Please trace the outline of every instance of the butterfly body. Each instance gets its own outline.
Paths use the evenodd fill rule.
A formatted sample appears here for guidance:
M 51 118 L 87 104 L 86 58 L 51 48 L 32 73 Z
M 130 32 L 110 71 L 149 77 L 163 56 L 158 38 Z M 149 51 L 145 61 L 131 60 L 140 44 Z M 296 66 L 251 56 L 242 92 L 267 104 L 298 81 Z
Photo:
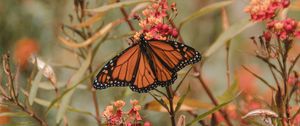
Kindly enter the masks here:
M 99 89 L 104 89 L 110 87 L 125 86 L 129 86 L 133 91 L 141 93 L 145 93 L 159 86 L 164 87 L 174 83 L 177 78 L 177 72 L 188 64 L 192 64 L 200 61 L 201 57 L 200 53 L 188 46 L 178 42 L 174 41 L 148 40 L 147 41 L 142 35 L 140 39 L 137 43 L 135 43 L 115 57 L 106 64 L 98 74 L 93 84 L 94 88 Z

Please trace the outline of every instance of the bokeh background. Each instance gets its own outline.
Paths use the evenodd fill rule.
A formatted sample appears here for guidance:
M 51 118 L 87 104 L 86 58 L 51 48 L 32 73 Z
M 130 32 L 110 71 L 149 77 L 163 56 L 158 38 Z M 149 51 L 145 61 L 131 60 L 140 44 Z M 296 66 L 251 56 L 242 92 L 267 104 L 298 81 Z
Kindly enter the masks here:
M 65 67 L 64 66 L 79 68 L 82 61 L 78 61 L 72 50 L 58 40 L 57 36 L 62 34 L 60 27 L 65 24 L 70 26 L 76 24 L 74 0 L 0 0 L 0 54 L 9 53 L 13 57 L 18 48 L 15 47 L 20 40 L 32 41 L 36 42 L 39 49 L 36 54 L 40 58 L 47 63 L 53 68 L 56 75 L 57 83 L 61 88 L 58 90 L 64 90 L 67 83 L 76 70 Z M 245 30 L 236 36 L 231 40 L 229 61 L 231 77 L 232 82 L 236 80 L 241 90 L 252 92 L 255 97 L 265 96 L 269 93 L 265 86 L 244 70 L 241 65 L 249 66 L 254 71 L 262 75 L 272 81 L 271 76 L 265 69 L 265 65 L 251 54 L 256 51 L 250 39 L 251 36 L 256 36 L 261 34 L 263 28 L 261 24 L 257 24 Z M 185 43 L 191 46 L 200 52 L 205 52 L 214 42 L 223 31 L 221 9 L 187 22 L 181 29 L 181 34 Z M 129 46 L 127 42 L 130 34 L 132 33 L 126 23 L 123 23 L 110 30 L 106 40 L 100 46 L 92 63 L 93 70 L 95 71 L 107 61 L 119 52 Z M 208 58 L 207 58 L 203 68 L 203 75 L 209 87 L 215 96 L 220 96 L 227 88 L 225 47 L 222 47 Z M 129 109 L 129 99 L 138 99 L 143 107 L 154 99 L 148 94 L 142 94 L 134 93 L 128 88 L 111 88 L 96 92 L 101 113 L 105 107 L 115 100 L 122 99 L 126 101 Z M 191 75 L 186 78 L 180 90 L 183 94 L 189 85 L 191 88 L 187 98 L 195 99 L 203 104 L 193 106 L 196 113 L 206 112 L 209 107 L 202 107 L 212 105 L 203 89 L 197 80 Z M 91 83 L 85 80 L 75 91 L 71 100 L 70 106 L 91 113 L 95 112 L 90 88 Z M 177 2 L 178 15 L 175 19 L 175 24 L 179 24 L 182 19 L 202 8 L 206 6 L 223 0 L 169 0 L 169 3 Z M 243 11 L 244 7 L 248 5 L 249 0 L 234 0 L 226 9 L 230 25 L 249 19 L 249 15 Z M 169 125 L 169 115 L 165 112 L 161 112 L 157 110 L 144 108 L 142 111 L 142 116 L 144 120 L 149 121 L 154 125 Z M 68 122 L 70 126 L 93 126 L 97 124 L 96 120 L 92 117 L 81 112 L 67 111 Z M 34 102 L 33 107 L 50 125 L 55 125 L 57 113 L 57 108 L 53 107 L 47 115 L 45 112 L 47 107 Z M 91 29 L 104 25 L 115 20 L 123 17 L 119 8 L 115 8 L 106 12 L 105 17 L 95 23 Z M 27 87 L 29 77 L 33 68 L 33 64 L 29 64 L 26 68 L 22 69 L 18 84 L 22 87 Z M 37 125 L 34 121 L 27 116 L 22 117 L 12 117 L 8 125 Z M 91 9 L 117 2 L 114 0 L 81 0 L 88 3 L 86 6 Z M 54 90 L 39 89 L 37 97 L 50 102 L 55 98 L 55 94 Z M 299 20 L 300 0 L 292 0 L 294 7 L 289 9 L 288 15 Z M 175 84 L 176 86 L 188 69 L 184 69 L 179 72 L 179 77 Z M 126 11 L 130 12 L 136 5 L 124 6 Z M 187 120 L 191 120 L 192 116 L 183 111 L 179 113 L 187 115 Z M 139 30 L 137 21 L 131 20 L 135 28 Z M 295 54 L 299 53 L 299 47 L 297 42 L 296 45 Z M 13 107 L 9 107 L 10 111 L 20 111 Z M 70 34 L 75 38 L 81 41 L 79 37 L 74 34 Z M 43 78 L 41 82 L 48 83 L 47 79 Z

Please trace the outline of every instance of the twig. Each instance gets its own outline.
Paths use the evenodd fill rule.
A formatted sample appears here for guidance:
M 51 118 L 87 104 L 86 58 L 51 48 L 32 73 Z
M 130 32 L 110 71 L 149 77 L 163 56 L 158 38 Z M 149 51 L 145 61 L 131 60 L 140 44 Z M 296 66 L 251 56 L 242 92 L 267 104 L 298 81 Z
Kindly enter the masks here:
M 207 86 L 204 80 L 203 79 L 202 74 L 199 74 L 197 77 L 205 91 L 208 95 L 210 99 L 213 103 L 216 107 L 217 106 L 219 105 L 217 101 L 210 90 Z M 229 118 L 226 112 L 221 109 L 219 111 L 224 118 L 226 123 L 227 123 L 228 126 L 233 126 L 232 123 L 231 123 Z M 197 69 L 193 69 L 196 71 L 194 72 L 200 73 Z
M 175 88 L 174 92 L 177 92 L 185 79 L 188 75 L 189 73 L 192 69 L 193 68 L 189 68 L 189 69 L 186 73 L 185 75 L 181 80 L 176 88 Z
M 193 112 L 194 111 L 188 110 L 187 112 L 195 118 L 199 116 Z M 197 122 L 203 126 L 209 126 L 202 120 L 200 120 Z
M 266 63 L 275 70 L 276 70 L 276 73 L 277 71 L 280 75 L 282 73 L 276 66 L 267 59 L 259 55 L 256 55 L 257 58 L 260 59 Z
M 297 62 L 300 57 L 300 54 L 297 55 L 297 56 L 290 67 L 288 71 L 288 74 L 289 76 L 292 71 Z
M 198 78 L 198 79 L 201 83 L 203 88 L 204 88 L 209 97 L 216 107 L 218 104 L 216 100 L 209 89 L 204 82 L 201 75 L 200 70 L 199 72 L 195 66 L 193 66 L 194 72 L 199 73 L 200 73 L 197 78 Z M 222 109 L 218 110 L 220 111 L 222 116 L 224 117 L 225 121 L 228 126 L 233 126 L 230 121 L 228 117 L 226 111 L 225 113 Z M 179 41 L 182 41 L 180 42 L 184 43 L 183 38 L 181 36 L 180 31 L 178 31 L 178 34 L 179 38 L 178 36 Z M 171 20 L 169 20 L 169 21 L 172 26 L 173 27 L 177 29 L 175 23 Z
M 275 87 L 274 87 L 261 77 L 253 72 L 245 66 L 242 66 L 242 67 L 254 76 L 260 80 L 270 88 L 274 91 L 276 91 Z
M 175 113 L 173 105 L 173 100 L 174 96 L 172 92 L 173 91 L 171 86 L 167 86 L 169 87 L 166 87 L 166 90 L 168 95 L 167 99 L 168 98 L 170 108 L 168 109 L 170 110 L 169 113 L 172 125 L 172 126 L 176 126 L 175 115 Z
M 168 97 L 167 94 L 166 94 L 163 92 L 157 89 L 153 89 L 156 91 L 161 94 L 167 98 Z
M 200 82 L 204 82 L 203 83 L 201 83 L 203 88 L 204 88 L 206 92 L 209 96 L 209 97 L 210 98 L 216 107 L 218 104 L 216 100 L 209 89 L 206 85 L 203 80 L 201 76 L 201 74 L 199 74 L 198 77 L 197 77 Z M 228 126 L 233 126 L 230 121 L 228 117 L 226 111 L 225 113 L 222 109 L 218 110 L 220 111 L 222 116 L 224 117 L 225 121 Z M 178 34 L 179 38 L 178 36 L 179 42 L 180 40 L 183 44 L 184 43 L 183 38 L 181 36 L 180 31 L 178 31 Z M 169 21 L 172 26 L 172 27 L 177 29 L 175 23 L 171 20 L 169 20 Z M 195 66 L 193 66 L 194 72 L 199 73 L 200 73 Z M 168 18 L 168 13 L 167 16 Z
M 125 20 L 127 23 L 131 31 L 135 31 L 135 30 L 132 24 L 129 20 L 129 17 L 125 9 L 123 8 L 125 7 L 120 7 L 120 11 L 121 11 L 125 19 Z M 117 0 L 117 2 L 120 2 L 120 0 Z
M 226 42 L 226 48 L 225 46 L 226 50 L 226 61 L 225 59 L 226 65 L 226 69 L 227 83 L 228 89 L 230 86 L 230 81 L 231 83 L 230 78 L 230 72 L 229 57 L 229 53 L 231 40 L 230 40 Z M 226 31 L 229 27 L 229 25 L 228 16 L 225 8 L 223 6 L 222 11 L 222 17 L 223 27 L 223 31 Z
M 7 77 L 9 87 L 8 89 L 10 93 L 10 96 L 5 93 L 5 89 L 1 86 L 0 87 L 3 98 L 4 97 L 9 101 L 13 103 L 17 106 L 23 111 L 25 112 L 33 118 L 43 126 L 48 126 L 48 124 L 42 119 L 33 111 L 29 109 L 30 108 L 25 106 L 27 105 L 22 105 L 19 101 L 16 92 L 17 89 L 15 89 L 14 84 L 13 78 L 10 67 L 9 58 L 8 54 L 4 54 L 3 57 L 3 68 Z
M 180 29 L 179 31 L 175 24 L 173 20 L 170 18 L 168 12 L 167 15 L 168 20 L 172 27 L 178 30 L 178 38 L 180 42 L 184 43 L 183 39 L 180 33 Z

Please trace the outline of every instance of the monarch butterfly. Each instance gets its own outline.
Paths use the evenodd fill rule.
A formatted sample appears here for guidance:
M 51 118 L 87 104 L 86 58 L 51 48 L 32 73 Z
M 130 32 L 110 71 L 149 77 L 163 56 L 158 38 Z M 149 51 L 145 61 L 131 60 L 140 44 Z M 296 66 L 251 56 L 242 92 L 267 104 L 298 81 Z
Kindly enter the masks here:
M 177 71 L 190 64 L 193 64 L 199 62 L 201 58 L 201 54 L 193 48 L 181 43 L 175 41 L 169 40 L 146 40 L 142 34 L 140 40 L 129 47 L 123 51 L 108 62 L 100 71 L 97 75 L 95 80 L 93 84 L 94 88 L 99 89 L 105 89 L 109 87 L 129 86 L 131 90 L 141 93 L 145 93 L 159 86 L 163 87 L 168 86 L 173 83 L 177 78 Z

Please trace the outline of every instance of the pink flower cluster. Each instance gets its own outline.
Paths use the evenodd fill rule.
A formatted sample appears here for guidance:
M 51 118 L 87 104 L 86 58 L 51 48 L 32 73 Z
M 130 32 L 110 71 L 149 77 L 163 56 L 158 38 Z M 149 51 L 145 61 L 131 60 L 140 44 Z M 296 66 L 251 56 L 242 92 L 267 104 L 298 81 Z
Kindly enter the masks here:
M 272 34 L 276 35 L 281 40 L 287 40 L 289 38 L 300 37 L 300 22 L 298 22 L 290 18 L 283 20 L 273 20 L 267 23 L 267 27 L 268 31 L 264 33 L 264 37 L 266 41 L 270 41 Z
M 132 106 L 132 108 L 127 112 L 125 112 L 122 110 L 126 103 L 124 101 L 120 100 L 113 102 L 113 105 L 110 105 L 106 107 L 104 113 L 103 111 L 102 116 L 106 118 L 107 124 L 107 125 L 111 126 L 122 125 L 130 126 L 135 125 L 139 125 L 141 126 L 141 123 L 142 119 L 139 113 L 139 110 L 141 110 L 141 106 L 139 105 L 137 100 L 131 100 L 130 102 Z M 145 121 L 144 126 L 150 126 L 152 125 L 148 122 L 146 122 Z
M 165 23 L 164 19 L 167 17 L 167 10 L 171 9 L 173 12 L 177 10 L 176 8 L 176 4 L 172 4 L 170 8 L 168 5 L 167 0 L 153 0 L 153 4 L 149 6 L 142 12 L 145 18 L 146 19 L 140 19 L 139 22 L 139 26 L 143 29 L 134 35 L 134 39 L 139 40 L 140 35 L 143 34 L 145 35 L 145 39 L 150 40 L 150 39 L 161 40 L 165 40 L 169 37 L 172 37 L 177 38 L 178 34 L 178 32 L 176 28 L 174 28 L 170 25 Z
M 281 9 L 286 8 L 289 6 L 290 2 L 290 0 L 251 0 L 250 5 L 247 6 L 244 11 L 250 14 L 251 16 L 251 20 L 256 21 L 260 21 L 268 19 L 272 19 L 276 14 L 277 11 Z
M 293 75 L 291 76 L 289 76 L 288 81 L 287 80 L 288 84 L 291 84 L 289 85 L 294 86 L 296 83 L 296 86 L 299 86 L 300 88 L 300 78 L 298 78 Z

